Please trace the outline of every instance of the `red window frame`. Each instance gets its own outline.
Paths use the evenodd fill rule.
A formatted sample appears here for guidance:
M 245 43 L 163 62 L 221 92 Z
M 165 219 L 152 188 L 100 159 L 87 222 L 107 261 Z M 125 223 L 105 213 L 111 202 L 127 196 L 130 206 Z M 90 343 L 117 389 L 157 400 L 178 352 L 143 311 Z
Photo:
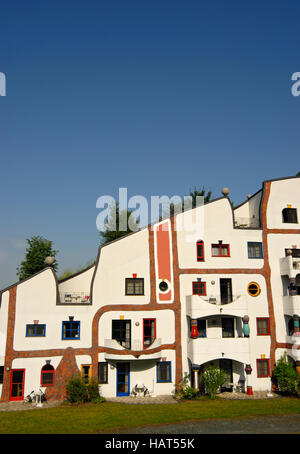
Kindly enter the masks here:
M 257 377 L 260 378 L 265 378 L 270 377 L 270 360 L 268 359 L 258 359 L 256 360 L 257 366 Z M 259 362 L 263 362 L 262 361 L 267 362 L 268 367 L 268 371 L 267 375 L 259 375 L 259 370 L 258 368 Z
M 16 401 L 23 400 L 24 398 L 25 377 L 25 369 L 11 369 L 10 384 L 10 389 L 9 400 L 12 401 Z M 23 371 L 22 391 L 22 396 L 12 397 L 12 388 L 13 384 L 17 384 L 17 382 L 13 383 L 13 372 L 17 372 L 15 371 Z
M 207 296 L 206 295 L 206 282 L 200 281 L 193 281 L 192 283 L 192 287 L 193 295 Z M 197 292 L 195 288 L 197 285 L 200 289 L 203 285 L 204 292 L 203 290 L 203 293 Z
M 257 334 L 259 336 L 263 336 L 270 335 L 270 318 L 268 317 L 258 317 L 256 318 Z M 267 320 L 268 324 L 268 332 L 266 333 L 260 333 L 258 328 L 258 324 L 259 320 Z
M 147 348 L 151 346 L 151 344 L 149 345 L 145 345 L 145 322 L 147 321 L 148 322 L 154 321 L 154 338 L 153 343 L 156 339 L 156 319 L 154 318 L 144 318 L 143 321 L 143 349 Z M 151 323 L 148 324 L 150 325 L 146 325 L 147 326 L 151 326 Z M 146 339 L 150 338 L 149 337 L 148 335 Z
M 219 244 L 215 243 L 211 245 L 212 249 L 212 257 L 230 257 L 230 245 L 228 244 Z M 224 247 L 225 245 L 228 249 L 228 253 L 227 255 L 223 255 L 222 252 L 222 247 Z M 220 254 L 221 255 L 214 255 L 213 250 L 215 248 L 219 248 Z
M 196 246 L 197 261 L 205 261 L 204 256 L 204 243 L 201 239 L 200 241 L 197 241 Z M 198 252 L 198 246 L 201 246 L 202 248 L 202 255 L 199 255 Z
M 42 367 L 41 372 L 41 378 L 40 382 L 42 387 L 54 386 L 55 376 L 55 370 L 53 366 L 50 366 L 54 369 L 46 370 L 42 370 L 46 367 L 50 367 L 47 365 L 46 365 Z M 47 373 L 48 374 L 52 374 L 52 383 L 43 383 L 43 375 Z

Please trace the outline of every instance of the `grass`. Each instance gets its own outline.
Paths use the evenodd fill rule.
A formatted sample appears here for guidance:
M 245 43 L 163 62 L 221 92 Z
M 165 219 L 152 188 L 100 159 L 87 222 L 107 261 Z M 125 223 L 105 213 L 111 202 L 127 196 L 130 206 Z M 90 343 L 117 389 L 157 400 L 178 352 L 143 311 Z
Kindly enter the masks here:
M 152 404 L 130 405 L 107 402 L 96 404 L 84 404 L 75 406 L 64 404 L 62 406 L 36 410 L 0 412 L 0 434 L 84 434 L 107 433 L 111 431 L 117 433 L 121 429 L 138 427 L 144 425 L 152 425 L 192 421 L 205 419 L 234 418 L 269 415 L 300 414 L 300 399 L 288 397 L 268 400 L 229 400 L 217 399 L 212 401 L 206 399 L 194 401 L 186 401 L 175 404 Z

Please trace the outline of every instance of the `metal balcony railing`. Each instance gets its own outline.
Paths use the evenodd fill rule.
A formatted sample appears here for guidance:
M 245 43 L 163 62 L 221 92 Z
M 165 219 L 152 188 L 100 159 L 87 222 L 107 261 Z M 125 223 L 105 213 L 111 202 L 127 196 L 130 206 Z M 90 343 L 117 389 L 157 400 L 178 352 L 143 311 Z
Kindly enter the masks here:
M 86 303 L 90 303 L 90 295 L 84 292 L 60 292 L 60 302 L 62 303 L 81 304 Z

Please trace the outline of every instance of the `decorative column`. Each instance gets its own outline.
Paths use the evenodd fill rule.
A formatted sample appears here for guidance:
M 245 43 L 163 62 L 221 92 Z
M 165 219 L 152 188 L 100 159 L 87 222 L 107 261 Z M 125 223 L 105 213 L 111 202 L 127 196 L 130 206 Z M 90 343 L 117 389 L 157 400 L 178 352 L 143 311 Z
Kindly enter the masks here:
M 198 378 L 199 366 L 195 365 L 192 365 L 192 369 L 194 378 L 194 389 L 199 390 L 199 382 Z
M 289 291 L 289 295 L 292 296 L 296 296 L 297 294 L 296 279 L 294 278 L 290 278 L 290 283 L 288 289 Z
M 253 395 L 252 384 L 252 379 L 251 375 L 252 369 L 250 364 L 246 364 L 245 370 L 247 378 L 247 395 Z
M 243 329 L 244 337 L 248 337 L 249 338 L 250 333 L 249 320 L 249 316 L 245 315 L 242 319 L 244 326 L 243 324 Z
M 191 335 L 190 333 L 191 338 L 198 338 L 197 320 L 198 319 L 192 319 L 191 322 Z
M 297 337 L 298 335 L 299 337 L 300 333 L 299 320 L 299 316 L 295 314 L 293 315 L 294 329 L 294 333 Z M 299 333 L 299 334 L 295 334 L 298 333 Z

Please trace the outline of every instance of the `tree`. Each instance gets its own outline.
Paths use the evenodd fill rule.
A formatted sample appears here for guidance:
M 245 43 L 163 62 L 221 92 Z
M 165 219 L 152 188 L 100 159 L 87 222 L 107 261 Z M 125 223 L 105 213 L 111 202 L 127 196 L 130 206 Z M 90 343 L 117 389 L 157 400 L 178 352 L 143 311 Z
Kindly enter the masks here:
M 300 176 L 300 172 L 299 171 L 296 175 L 296 176 Z
M 293 362 L 289 361 L 285 352 L 284 355 L 279 359 L 273 372 L 273 379 L 280 392 L 287 394 L 296 395 L 300 393 L 300 377 L 295 368 Z
M 228 378 L 228 377 L 225 371 L 211 365 L 208 365 L 204 372 L 202 373 L 201 377 L 205 386 L 206 395 L 207 393 L 209 397 L 209 398 L 214 399 L 216 396 L 218 390 L 225 382 Z
M 52 249 L 52 242 L 40 236 L 34 236 L 26 240 L 28 244 L 26 251 L 25 258 L 17 269 L 17 275 L 20 281 L 25 279 L 42 270 L 48 266 L 45 262 L 45 258 L 49 256 L 55 258 L 58 251 Z M 56 260 L 54 260 L 52 267 L 55 272 L 57 270 L 58 264 Z
M 195 208 L 197 205 L 197 197 L 203 197 L 204 199 L 204 204 L 208 203 L 211 199 L 212 191 L 208 191 L 207 194 L 204 187 L 203 186 L 201 190 L 198 190 L 195 186 L 194 190 L 190 190 L 190 194 L 189 195 L 191 198 L 191 208 Z M 176 203 L 178 204 L 171 203 L 170 206 L 170 210 L 166 209 L 163 209 L 163 212 L 161 217 L 160 215 L 160 220 L 165 219 L 176 214 L 184 211 L 184 199 L 183 197 L 182 203 Z
M 202 189 L 200 191 L 195 187 L 193 191 L 190 190 L 190 195 L 192 198 L 192 206 L 193 208 L 196 207 L 196 201 L 198 200 L 195 198 L 200 196 L 204 198 L 204 204 L 208 203 L 210 201 L 212 193 L 212 191 L 208 191 L 207 194 L 205 189 L 203 186 Z
M 116 205 L 112 205 L 110 209 L 110 213 L 108 219 L 108 221 L 103 230 L 100 231 L 101 244 L 106 244 L 117 239 L 122 237 L 133 231 L 139 230 L 139 222 L 132 214 L 133 210 L 128 209 L 126 210 L 119 211 L 119 205 L 117 202 Z M 120 217 L 125 216 L 127 220 L 125 230 L 120 230 Z

